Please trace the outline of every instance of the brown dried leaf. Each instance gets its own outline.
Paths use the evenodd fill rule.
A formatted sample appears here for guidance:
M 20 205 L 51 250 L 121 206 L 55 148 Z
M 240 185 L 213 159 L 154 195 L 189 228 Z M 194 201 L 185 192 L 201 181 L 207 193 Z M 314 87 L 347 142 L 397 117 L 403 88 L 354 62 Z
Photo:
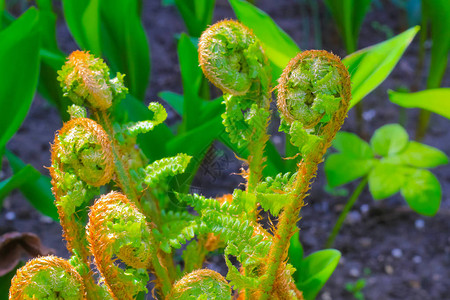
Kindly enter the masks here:
M 17 232 L 9 232 L 0 236 L 0 277 L 8 273 L 15 268 L 15 267 L 19 262 L 23 254 L 33 257 L 49 255 L 50 254 L 54 254 L 55 251 L 46 247 L 42 245 L 40 240 L 38 236 L 32 233 L 27 232 L 23 233 Z

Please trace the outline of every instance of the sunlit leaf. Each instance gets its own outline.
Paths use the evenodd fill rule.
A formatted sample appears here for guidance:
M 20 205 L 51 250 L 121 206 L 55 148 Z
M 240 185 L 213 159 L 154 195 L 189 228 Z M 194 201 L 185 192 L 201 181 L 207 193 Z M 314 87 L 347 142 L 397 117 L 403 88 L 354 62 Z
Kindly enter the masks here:
M 414 93 L 409 93 L 397 92 L 390 90 L 389 93 L 389 97 L 392 102 L 397 104 L 403 107 L 410 108 L 418 108 L 425 109 L 438 114 L 449 119 L 450 119 L 450 88 L 440 88 L 436 89 L 430 89 Z
M 418 31 L 420 27 L 416 26 L 388 40 L 383 42 L 358 51 L 344 58 L 343 62 L 347 67 L 351 76 L 352 86 L 352 98 L 350 106 L 351 108 L 360 101 L 369 93 L 384 81 L 391 72 L 400 59 L 407 47 L 411 42 Z

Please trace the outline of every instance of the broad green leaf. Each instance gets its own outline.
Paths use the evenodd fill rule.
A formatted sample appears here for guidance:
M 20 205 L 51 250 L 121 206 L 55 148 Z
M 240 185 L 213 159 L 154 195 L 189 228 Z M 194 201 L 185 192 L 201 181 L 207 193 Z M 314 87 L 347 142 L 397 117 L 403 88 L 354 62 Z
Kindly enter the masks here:
M 401 193 L 411 208 L 418 213 L 428 216 L 432 216 L 436 214 L 439 208 L 442 196 L 441 186 L 437 179 L 429 170 L 418 169 L 408 176 L 407 179 L 401 189 Z
M 345 42 L 346 48 L 348 53 L 354 52 L 357 48 L 357 42 L 362 22 L 370 7 L 371 0 L 325 0 L 325 3 L 328 7 L 334 19 L 338 26 L 341 35 Z
M 422 168 L 431 168 L 447 164 L 448 162 L 448 158 L 446 154 L 439 150 L 433 147 L 413 141 L 410 141 L 404 151 L 394 156 L 387 158 L 390 163 L 402 164 L 415 167 Z
M 100 24 L 99 0 L 62 0 L 65 20 L 72 35 L 77 43 L 82 49 L 92 51 L 90 52 L 98 57 L 101 55 Z
M 447 66 L 450 47 L 450 35 L 448 31 L 450 27 L 450 1 L 446 0 L 434 0 L 430 1 L 422 1 L 422 5 L 424 5 L 429 19 L 431 23 L 431 31 L 432 41 L 431 56 L 430 69 L 427 84 L 427 88 L 436 88 L 440 86 L 444 74 Z
M 41 174 L 41 173 L 32 167 L 34 171 L 38 175 L 36 179 L 28 181 L 19 188 L 22 193 L 35 208 L 43 214 L 51 218 L 56 221 L 58 221 L 58 215 L 56 207 L 54 203 L 54 197 L 51 190 L 52 187 L 50 178 Z M 29 165 L 26 166 L 20 159 L 11 152 L 7 151 L 6 156 L 13 171 L 16 174 L 20 173 L 23 169 L 29 166 Z
M 223 96 L 221 96 L 213 100 L 207 101 L 202 101 L 202 106 L 200 119 L 199 124 L 202 124 L 220 115 L 221 116 L 225 111 L 225 106 L 223 102 Z
M 368 178 L 369 189 L 372 195 L 375 200 L 379 200 L 384 199 L 393 195 L 398 192 L 403 185 L 409 172 L 410 172 L 411 168 L 407 168 L 399 165 L 387 163 L 381 160 L 369 173 Z
M 0 33 L 0 66 L 1 66 L 0 79 L 0 154 L 3 150 L 5 145 L 20 127 L 30 107 L 37 85 L 39 70 L 39 48 L 40 38 L 38 22 L 39 22 L 38 13 L 35 8 L 29 8 L 23 15 L 2 31 Z
M 202 105 L 202 101 L 198 95 L 203 76 L 200 67 L 199 69 L 198 52 L 196 47 L 187 35 L 182 34 L 178 44 L 178 53 L 182 78 L 184 95 L 183 112 L 183 122 L 179 132 L 186 132 L 198 126 L 200 111 Z
M 175 5 L 175 0 L 161 0 L 162 5 L 165 6 Z
M 301 266 L 294 275 L 296 278 L 296 285 L 299 290 L 303 292 L 303 296 L 305 300 L 313 300 L 317 295 L 336 268 L 342 254 L 338 250 L 332 249 L 327 249 L 315 252 L 308 256 L 302 261 Z
M 71 105 L 72 103 L 68 97 L 64 97 L 62 90 L 59 86 L 59 82 L 57 80 L 57 71 L 60 70 L 65 61 L 65 57 L 62 54 L 51 52 L 41 48 L 40 52 L 41 62 L 40 72 L 39 76 L 38 93 L 42 96 L 53 105 L 57 108 L 62 119 L 65 121 L 69 120 L 70 116 L 67 112 L 67 107 Z
M 376 130 L 371 139 L 370 143 L 374 152 L 380 155 L 385 157 L 394 155 L 404 150 L 408 144 L 409 138 L 408 134 L 402 126 L 398 124 L 388 124 Z
M 300 269 L 304 254 L 304 251 L 299 239 L 299 231 L 296 231 L 296 232 L 292 237 L 290 240 L 289 252 L 288 256 L 289 260 L 289 263 L 298 271 Z
M 5 8 L 5 1 L 0 1 L 0 30 L 4 29 L 3 28 L 3 16 Z
M 61 53 L 58 47 L 56 36 L 56 15 L 52 9 L 52 5 L 51 1 L 45 0 L 45 1 L 41 0 L 37 2 L 39 9 L 39 21 L 42 32 L 41 43 L 41 47 L 46 49 L 50 51 Z
M 194 157 L 193 160 L 203 158 L 198 156 L 200 154 L 205 154 L 213 140 L 217 138 L 224 130 L 222 123 L 221 117 L 219 116 L 214 119 L 189 131 L 184 134 L 178 135 L 169 142 L 167 147 L 168 155 L 175 155 L 181 152 L 185 153 Z
M 418 31 L 420 27 L 416 26 L 386 41 L 358 51 L 344 58 L 343 62 L 348 69 L 351 76 L 352 86 L 352 99 L 350 105 L 351 108 L 360 101 L 369 93 L 385 80 L 391 72 Z
M 183 110 L 184 96 L 170 91 L 163 91 L 158 94 L 158 96 L 168 103 L 182 118 L 183 116 Z
M 174 0 L 174 2 L 183 19 L 188 30 L 189 35 L 195 37 L 200 37 L 201 34 L 211 22 L 214 10 L 215 0 Z
M 70 101 L 67 97 L 63 97 L 62 89 L 59 86 L 57 71 L 60 70 L 65 61 L 65 54 L 61 51 L 59 49 L 56 38 L 56 15 L 52 9 L 52 1 L 48 0 L 38 0 L 37 2 L 39 9 L 39 20 L 42 39 L 40 53 L 41 62 L 38 86 L 38 93 L 53 105 L 56 106 L 63 120 L 67 121 L 69 117 L 68 113 L 66 111 Z
M 100 5 L 99 9 L 101 18 L 100 29 L 101 47 L 103 54 L 106 58 L 113 73 L 120 72 L 125 75 L 125 83 L 132 95 L 143 102 L 150 77 L 150 52 L 149 43 L 141 19 L 139 9 L 142 0 L 99 0 Z
M 40 173 L 34 169 L 31 165 L 27 165 L 21 170 L 12 176 L 0 182 L 0 207 L 5 197 L 13 190 L 18 188 L 27 182 L 36 180 L 40 175 Z
M 273 70 L 273 80 L 277 80 L 283 70 L 292 58 L 296 56 L 301 51 L 293 40 L 264 12 L 248 2 L 240 0 L 229 0 L 238 20 L 251 29 L 261 42 L 267 56 L 272 64 Z
M 450 119 L 450 88 L 439 88 L 437 89 L 430 89 L 414 93 L 410 93 L 396 92 L 391 90 L 387 93 L 389 93 L 389 97 L 392 102 L 397 104 L 403 107 L 410 108 L 419 108 L 427 110 L 440 115 L 449 119 Z
M 331 188 L 333 188 L 347 183 L 357 179 L 367 174 L 376 164 L 378 160 L 372 159 L 362 159 L 342 153 L 332 154 L 326 159 L 324 168 L 328 183 Z
M 184 174 L 178 175 L 173 182 L 176 190 L 183 188 L 185 189 L 189 187 L 191 182 L 211 144 L 224 130 L 220 116 L 219 116 L 183 134 L 178 135 L 171 140 L 167 145 L 167 152 L 166 156 L 173 155 L 183 152 L 193 157 L 192 161 Z M 187 193 L 187 190 L 183 191 Z
M 374 157 L 373 152 L 368 143 L 360 138 L 355 134 L 347 132 L 338 132 L 335 138 L 332 143 L 334 148 L 335 148 L 342 153 L 354 158 L 369 159 Z

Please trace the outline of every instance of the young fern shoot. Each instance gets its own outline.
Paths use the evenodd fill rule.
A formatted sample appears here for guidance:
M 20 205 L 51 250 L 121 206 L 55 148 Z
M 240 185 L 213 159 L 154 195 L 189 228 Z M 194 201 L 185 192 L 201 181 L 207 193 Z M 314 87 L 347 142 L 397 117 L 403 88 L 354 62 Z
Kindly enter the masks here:
M 226 20 L 217 23 L 207 29 L 201 36 L 199 42 L 199 61 L 205 76 L 215 85 L 223 91 L 226 110 L 223 116 L 223 123 L 232 143 L 236 143 L 241 148 L 247 147 L 250 154 L 247 159 L 248 170 L 245 176 L 247 180 L 247 190 L 253 192 L 257 184 L 261 179 L 264 166 L 264 149 L 269 137 L 266 131 L 270 118 L 271 86 L 271 72 L 268 60 L 259 41 L 248 28 L 235 21 Z
M 268 268 L 265 277 L 260 286 L 261 292 L 260 299 L 269 299 L 286 257 L 290 239 L 297 229 L 296 224 L 299 216 L 300 210 L 304 205 L 304 199 L 309 191 L 311 182 L 316 174 L 318 164 L 323 160 L 323 156 L 346 118 L 351 92 L 350 77 L 347 70 L 338 57 L 325 51 L 310 50 L 302 52 L 292 59 L 281 75 L 278 87 L 278 106 L 282 120 L 280 130 L 290 133 L 292 144 L 298 147 L 302 158 L 298 165 L 297 173 L 288 190 L 288 202 L 279 218 L 273 239 L 267 264 Z

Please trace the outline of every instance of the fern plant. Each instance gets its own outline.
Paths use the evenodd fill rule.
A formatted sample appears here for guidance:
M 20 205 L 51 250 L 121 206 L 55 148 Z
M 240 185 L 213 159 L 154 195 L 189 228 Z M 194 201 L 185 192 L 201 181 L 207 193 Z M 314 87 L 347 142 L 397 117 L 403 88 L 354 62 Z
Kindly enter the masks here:
M 318 291 L 294 280 L 294 271 L 306 274 L 309 270 L 295 269 L 288 261 L 290 240 L 298 230 L 297 221 L 318 166 L 346 117 L 350 99 L 350 81 L 348 71 L 337 57 L 325 51 L 305 51 L 293 58 L 279 79 L 277 104 L 282 119 L 280 130 L 285 131 L 301 157 L 295 173 L 280 174 L 273 178 L 262 178 L 266 158 L 264 152 L 268 138 L 267 129 L 270 119 L 271 85 L 270 66 L 260 42 L 247 27 L 228 19 L 213 25 L 202 34 L 199 43 L 199 60 L 206 77 L 224 92 L 225 112 L 221 118 L 231 141 L 241 148 L 247 148 L 250 154 L 244 163 L 242 175 L 246 181 L 245 188 L 216 199 L 196 194 L 176 193 L 177 199 L 197 212 L 193 215 L 169 202 L 170 177 L 182 173 L 188 166 L 190 157 L 182 153 L 150 162 L 137 145 L 136 136 L 151 130 L 167 117 L 161 105 L 152 102 L 148 107 L 155 114 L 152 120 L 123 124 L 116 123 L 109 112 L 127 93 L 121 73 L 111 80 L 108 67 L 99 59 L 86 52 L 77 51 L 71 54 L 58 76 L 63 90 L 74 103 L 68 110 L 71 118 L 56 135 L 52 150 L 52 165 L 50 170 L 55 198 L 68 249 L 72 256 L 69 261 L 54 257 L 38 258 L 27 263 L 12 281 L 9 299 L 136 299 L 146 294 L 150 272 L 154 275 L 154 296 L 163 299 L 231 299 L 233 294 L 241 299 L 312 299 Z M 214 271 L 202 268 L 207 254 L 222 247 L 228 271 L 225 277 Z M 261 217 L 268 214 L 278 219 L 276 224 L 267 229 Z M 184 269 L 174 263 L 175 250 L 183 247 L 182 256 Z M 298 237 L 294 236 L 294 244 L 298 244 Z

